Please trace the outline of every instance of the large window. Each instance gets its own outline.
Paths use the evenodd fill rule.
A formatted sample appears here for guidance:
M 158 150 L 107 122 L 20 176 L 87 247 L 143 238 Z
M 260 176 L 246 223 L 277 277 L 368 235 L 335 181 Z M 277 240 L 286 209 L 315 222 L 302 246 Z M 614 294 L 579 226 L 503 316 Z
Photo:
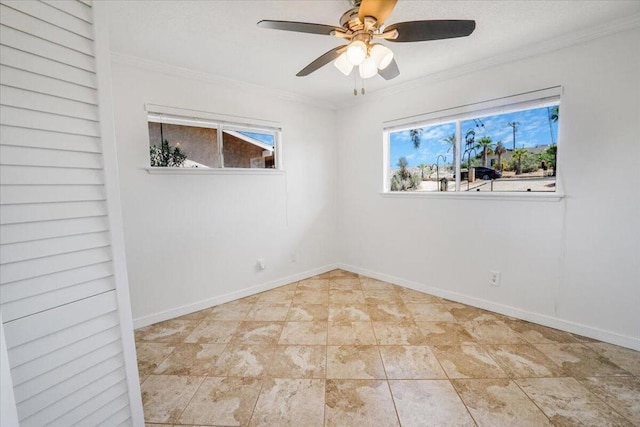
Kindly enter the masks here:
M 529 100 L 513 103 L 515 97 L 492 102 L 458 108 L 433 118 L 429 117 L 421 121 L 390 127 L 385 130 L 387 145 L 385 189 L 392 192 L 410 191 L 414 192 L 461 191 L 486 192 L 556 192 L 556 184 L 559 110 L 559 95 L 536 98 L 534 94 L 526 94 Z
M 224 122 L 159 113 L 149 112 L 148 119 L 150 166 L 168 168 L 234 168 L 273 169 L 277 168 L 278 144 L 279 129 L 263 128 L 229 122 Z

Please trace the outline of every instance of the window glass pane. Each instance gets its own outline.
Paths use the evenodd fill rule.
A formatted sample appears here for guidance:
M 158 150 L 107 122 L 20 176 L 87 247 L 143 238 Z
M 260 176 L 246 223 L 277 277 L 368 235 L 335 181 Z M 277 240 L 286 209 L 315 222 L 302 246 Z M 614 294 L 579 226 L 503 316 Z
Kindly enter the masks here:
M 275 168 L 275 134 L 247 131 L 223 130 L 223 145 L 224 167 L 231 168 Z
M 469 119 L 461 122 L 462 138 L 461 191 L 513 191 L 554 192 L 556 187 L 556 162 L 559 109 L 558 104 L 543 107 Z
M 456 150 L 455 143 L 455 123 L 443 123 L 417 128 L 404 130 L 390 133 L 389 138 L 390 146 L 389 183 L 391 191 L 455 191 L 455 179 L 454 170 Z
M 221 164 L 217 139 L 217 130 L 213 128 L 206 128 L 162 123 L 148 122 L 150 150 L 150 163 L 152 167 L 175 167 L 208 168 L 219 168 Z

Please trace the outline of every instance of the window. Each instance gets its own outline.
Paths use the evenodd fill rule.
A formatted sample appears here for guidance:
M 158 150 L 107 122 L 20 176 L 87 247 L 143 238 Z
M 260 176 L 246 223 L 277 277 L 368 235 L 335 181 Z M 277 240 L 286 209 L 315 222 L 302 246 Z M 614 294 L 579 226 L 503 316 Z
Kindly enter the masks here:
M 549 96 L 549 90 L 525 94 L 526 101 L 522 101 L 522 95 L 449 110 L 443 113 L 424 116 L 424 120 L 388 127 L 385 131 L 387 146 L 385 181 L 385 191 L 396 192 L 408 191 L 417 192 L 556 192 L 556 182 L 559 109 L 559 87 L 556 95 Z
M 168 168 L 199 168 L 203 169 L 226 168 L 277 169 L 278 140 L 279 130 L 275 128 L 264 128 L 234 123 L 160 113 L 149 112 L 148 119 L 150 166 Z

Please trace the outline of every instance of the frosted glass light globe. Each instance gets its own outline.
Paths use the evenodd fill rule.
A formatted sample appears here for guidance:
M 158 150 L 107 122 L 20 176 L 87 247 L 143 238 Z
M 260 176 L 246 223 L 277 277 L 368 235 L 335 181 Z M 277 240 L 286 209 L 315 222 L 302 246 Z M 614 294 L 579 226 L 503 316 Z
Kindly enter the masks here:
M 367 54 L 367 47 L 365 43 L 361 41 L 357 40 L 350 43 L 348 47 L 346 52 L 346 56 L 348 60 L 352 65 L 357 66 L 363 63 L 366 58 Z

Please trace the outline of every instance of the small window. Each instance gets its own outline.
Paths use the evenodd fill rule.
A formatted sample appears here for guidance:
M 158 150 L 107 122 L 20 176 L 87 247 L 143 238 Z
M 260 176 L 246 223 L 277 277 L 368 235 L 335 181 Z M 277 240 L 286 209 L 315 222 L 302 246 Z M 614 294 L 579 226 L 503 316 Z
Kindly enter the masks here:
M 388 145 L 388 168 L 386 172 L 386 191 L 438 192 L 442 191 L 489 192 L 556 192 L 556 184 L 559 110 L 559 97 L 555 96 L 487 109 L 468 109 L 462 113 L 386 129 Z
M 181 168 L 237 168 L 277 169 L 278 130 L 258 128 L 226 122 L 221 122 L 155 113 L 148 113 L 150 167 Z

